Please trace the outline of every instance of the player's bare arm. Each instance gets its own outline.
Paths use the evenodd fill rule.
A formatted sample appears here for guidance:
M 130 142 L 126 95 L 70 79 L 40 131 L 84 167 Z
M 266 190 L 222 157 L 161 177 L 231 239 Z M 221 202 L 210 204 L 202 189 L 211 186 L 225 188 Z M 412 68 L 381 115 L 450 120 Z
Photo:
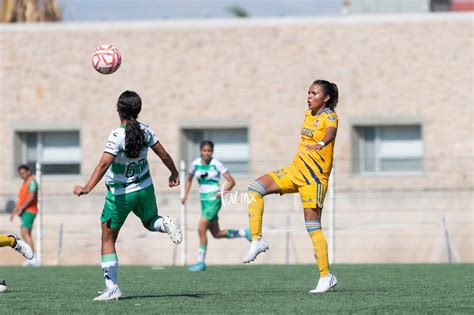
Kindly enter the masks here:
M 79 196 L 89 193 L 98 183 L 102 179 L 105 174 L 107 170 L 113 162 L 115 158 L 115 156 L 111 154 L 104 152 L 101 157 L 99 162 L 95 168 L 88 181 L 84 187 L 80 186 L 75 186 L 73 193 Z
M 337 134 L 337 128 L 331 126 L 327 128 L 326 129 L 326 134 L 322 140 L 320 141 L 324 143 L 324 146 L 323 145 L 322 143 L 318 143 L 314 145 L 306 145 L 306 148 L 313 151 L 318 151 L 322 149 L 323 147 L 328 144 L 334 140 Z
M 178 186 L 180 183 L 179 178 L 179 174 L 175 166 L 174 162 L 172 158 L 167 152 L 161 144 L 162 143 L 158 142 L 153 146 L 151 148 L 153 151 L 162 161 L 169 170 L 171 174 L 169 178 L 169 187 L 171 187 Z

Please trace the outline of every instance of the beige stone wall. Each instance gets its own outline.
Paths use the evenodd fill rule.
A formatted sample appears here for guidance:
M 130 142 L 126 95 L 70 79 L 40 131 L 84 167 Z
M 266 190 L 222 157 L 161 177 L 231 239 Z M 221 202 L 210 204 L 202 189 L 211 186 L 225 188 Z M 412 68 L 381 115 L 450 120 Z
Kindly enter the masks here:
M 441 262 L 447 259 L 442 218 L 446 217 L 452 244 L 462 261 L 474 261 L 473 235 L 473 84 L 472 71 L 473 15 L 466 14 L 423 15 L 234 21 L 171 21 L 130 24 L 68 24 L 29 26 L 0 26 L 0 100 L 2 145 L 0 149 L 0 211 L 7 199 L 14 198 L 20 183 L 15 177 L 13 141 L 14 129 L 23 128 L 38 129 L 80 127 L 84 172 L 78 177 L 44 179 L 43 186 L 45 205 L 45 262 L 55 264 L 59 225 L 64 227 L 64 247 L 60 262 L 67 264 L 96 263 L 99 249 L 99 219 L 104 191 L 102 185 L 90 196 L 78 199 L 71 195 L 72 185 L 84 182 L 94 167 L 110 130 L 118 124 L 115 108 L 116 97 L 125 89 L 137 90 L 145 105 L 140 119 L 151 125 L 175 160 L 179 160 L 179 126 L 189 122 L 226 123 L 240 121 L 248 123 L 251 154 L 250 175 L 237 178 L 237 189 L 243 192 L 251 179 L 270 170 L 288 164 L 294 155 L 300 126 L 306 107 L 306 93 L 309 83 L 316 78 L 324 78 L 337 83 L 340 90 L 339 116 L 340 124 L 336 147 L 336 262 Z M 423 130 L 424 172 L 416 176 L 362 176 L 351 173 L 351 127 L 358 122 L 384 123 L 413 121 L 421 123 Z M 265 225 L 272 249 L 260 262 L 271 263 L 307 263 L 312 261 L 311 245 L 305 231 L 301 210 L 294 196 L 271 196 L 266 209 Z M 119 254 L 125 264 L 173 264 L 173 248 L 165 236 L 149 235 L 137 220 L 130 218 L 122 232 Z M 94 46 L 112 42 L 122 53 L 123 63 L 118 72 L 109 76 L 99 75 L 90 67 L 90 56 Z M 150 159 L 161 213 L 179 216 L 177 190 L 168 190 L 166 170 L 156 157 Z M 209 263 L 238 263 L 248 245 L 243 241 L 212 240 L 208 259 Z M 245 206 L 241 204 L 223 208 L 221 226 L 244 226 L 247 217 Z M 190 229 L 188 253 L 192 262 L 197 243 L 194 227 L 198 219 L 198 203 L 195 191 L 190 207 Z M 17 230 L 18 222 L 10 224 L 6 214 L 0 214 L 0 232 Z M 0 263 L 12 263 L 20 258 L 1 254 Z M 285 232 L 288 219 L 291 233 Z M 145 246 L 134 246 L 138 240 Z

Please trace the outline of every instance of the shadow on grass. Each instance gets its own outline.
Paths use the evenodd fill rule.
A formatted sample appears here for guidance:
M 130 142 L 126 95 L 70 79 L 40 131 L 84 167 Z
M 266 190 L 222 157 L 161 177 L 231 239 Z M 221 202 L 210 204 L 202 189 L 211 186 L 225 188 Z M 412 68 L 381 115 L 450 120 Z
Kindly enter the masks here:
M 136 295 L 121 297 L 120 300 L 136 299 L 149 298 L 160 298 L 179 297 L 186 297 L 198 299 L 202 298 L 206 296 L 216 295 L 217 294 L 205 293 L 198 293 L 196 294 L 163 294 L 143 295 Z

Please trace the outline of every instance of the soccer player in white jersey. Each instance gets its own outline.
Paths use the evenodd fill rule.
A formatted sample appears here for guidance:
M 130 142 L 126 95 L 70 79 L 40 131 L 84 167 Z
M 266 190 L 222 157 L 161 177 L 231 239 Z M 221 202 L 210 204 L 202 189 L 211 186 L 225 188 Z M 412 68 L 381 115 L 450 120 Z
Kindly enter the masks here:
M 213 157 L 214 145 L 212 141 L 206 140 L 200 143 L 200 150 L 201 156 L 191 163 L 185 186 L 185 194 L 182 200 L 183 205 L 187 201 L 192 182 L 193 177 L 196 176 L 199 186 L 201 205 L 201 218 L 198 225 L 198 233 L 200 241 L 197 263 L 189 268 L 188 270 L 192 272 L 202 271 L 206 270 L 205 258 L 207 249 L 207 231 L 209 230 L 214 238 L 227 238 L 231 239 L 241 237 L 246 237 L 250 242 L 251 236 L 249 228 L 240 230 L 228 229 L 220 229 L 218 219 L 218 213 L 222 204 L 222 197 L 220 189 L 220 177 L 223 176 L 227 182 L 223 189 L 224 193 L 229 191 L 235 186 L 235 181 L 226 167 L 219 161 Z
M 162 146 L 152 129 L 136 120 L 141 110 L 141 99 L 137 93 L 130 91 L 125 91 L 120 96 L 117 103 L 117 110 L 121 124 L 119 128 L 114 129 L 108 137 L 105 149 L 99 162 L 85 186 L 76 186 L 73 193 L 79 196 L 88 194 L 105 175 L 105 183 L 108 190 L 101 218 L 102 228 L 102 266 L 106 287 L 103 293 L 96 297 L 95 301 L 115 300 L 121 297 L 121 292 L 118 286 L 117 276 L 118 270 L 118 260 L 115 245 L 119 232 L 129 213 L 132 212 L 141 219 L 144 228 L 154 232 L 168 233 L 174 243 L 179 244 L 182 239 L 182 234 L 180 229 L 171 218 L 158 215 L 154 189 L 147 159 L 148 147 L 154 152 L 171 172 L 169 179 L 169 187 L 179 186 L 179 175 L 172 158 Z

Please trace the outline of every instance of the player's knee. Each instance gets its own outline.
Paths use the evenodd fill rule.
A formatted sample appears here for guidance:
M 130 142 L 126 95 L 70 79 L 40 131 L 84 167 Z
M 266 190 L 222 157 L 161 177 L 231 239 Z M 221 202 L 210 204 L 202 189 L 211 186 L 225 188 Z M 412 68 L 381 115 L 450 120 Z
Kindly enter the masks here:
M 321 224 L 320 220 L 305 220 L 305 226 L 307 230 L 308 233 L 315 232 L 313 231 L 321 230 Z
M 199 234 L 205 234 L 207 230 L 207 227 L 202 226 L 198 226 L 198 229 L 197 230 Z
M 257 195 L 264 196 L 268 193 L 268 191 L 264 185 L 263 184 L 263 183 L 258 180 L 254 180 L 248 187 L 248 192 L 256 193 Z

